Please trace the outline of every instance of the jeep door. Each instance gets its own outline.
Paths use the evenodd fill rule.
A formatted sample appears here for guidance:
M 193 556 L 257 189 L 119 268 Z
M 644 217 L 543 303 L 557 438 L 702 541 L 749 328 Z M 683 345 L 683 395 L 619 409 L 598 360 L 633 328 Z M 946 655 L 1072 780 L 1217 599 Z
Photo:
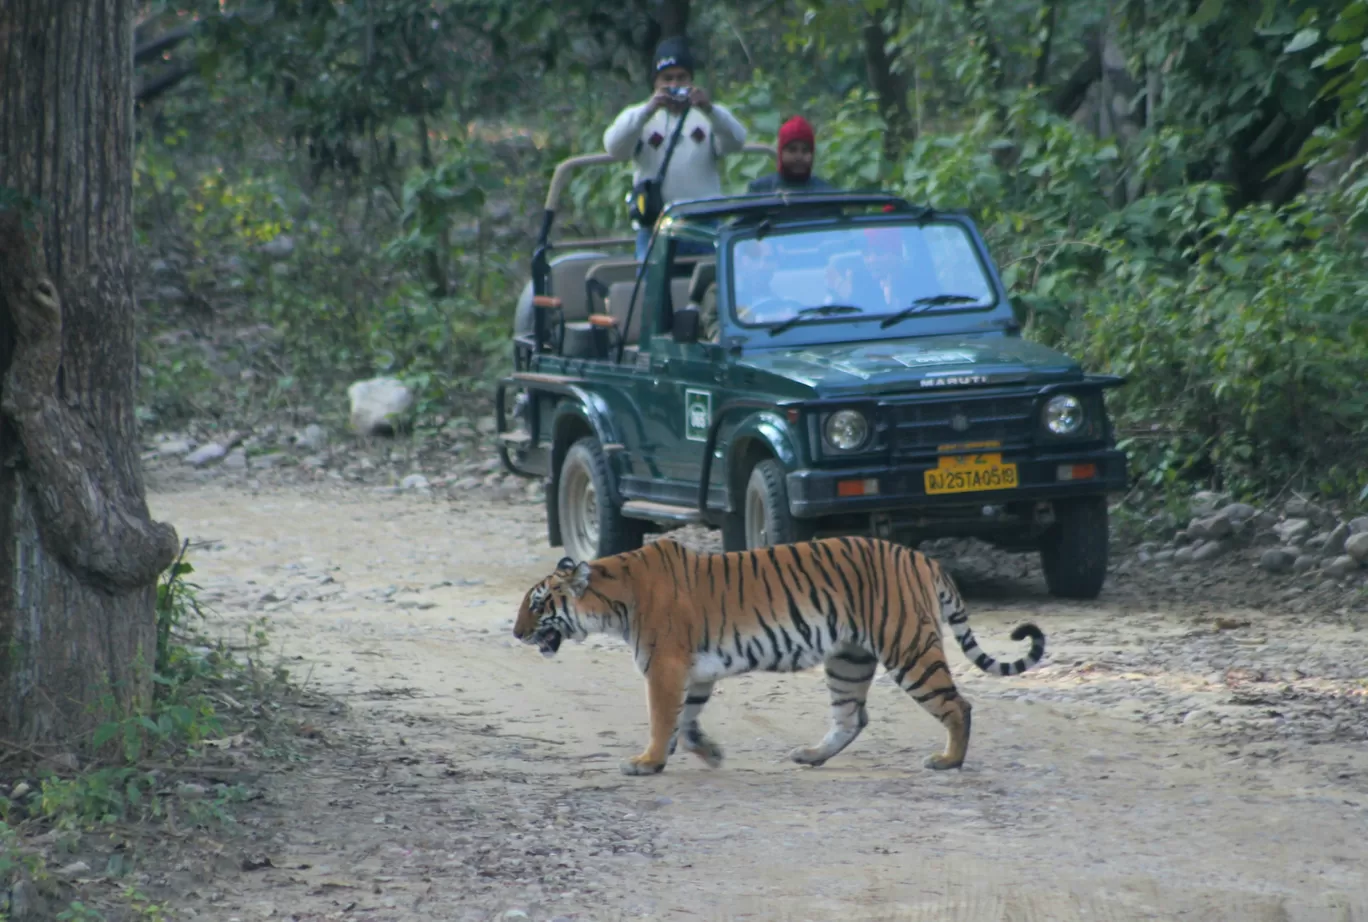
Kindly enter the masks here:
M 649 342 L 643 334 L 642 352 L 650 357 L 647 372 L 639 379 L 638 402 L 646 422 L 649 461 L 666 479 L 659 492 L 659 499 L 693 505 L 696 499 L 705 443 L 724 381 L 722 355 L 717 346 L 703 343 L 679 344 L 671 336 L 673 309 L 687 304 L 689 276 L 675 276 L 668 286 L 653 287 L 652 293 L 659 293 L 651 305 Z

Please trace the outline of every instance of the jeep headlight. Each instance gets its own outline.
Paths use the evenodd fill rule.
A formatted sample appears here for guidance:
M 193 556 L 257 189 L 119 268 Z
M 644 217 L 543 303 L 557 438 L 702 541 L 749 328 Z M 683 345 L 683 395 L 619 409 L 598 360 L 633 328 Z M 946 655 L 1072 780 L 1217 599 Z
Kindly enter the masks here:
M 828 445 L 840 451 L 853 451 L 861 447 L 867 439 L 869 432 L 868 422 L 863 414 L 854 409 L 844 409 L 831 414 L 826 421 L 824 428 L 824 436 Z
M 1062 394 L 1051 397 L 1045 404 L 1043 415 L 1046 428 L 1055 435 L 1066 436 L 1075 434 L 1083 427 L 1085 416 L 1083 404 L 1077 397 L 1069 394 Z

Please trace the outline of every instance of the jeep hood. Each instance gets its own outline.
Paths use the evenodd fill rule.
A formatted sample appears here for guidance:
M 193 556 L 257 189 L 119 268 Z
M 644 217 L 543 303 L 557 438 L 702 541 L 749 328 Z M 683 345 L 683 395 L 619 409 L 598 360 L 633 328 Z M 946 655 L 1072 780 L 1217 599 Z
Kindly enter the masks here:
M 802 348 L 749 353 L 738 358 L 736 366 L 757 375 L 754 385 L 762 383 L 757 376 L 772 376 L 810 387 L 821 397 L 855 393 L 880 393 L 950 387 L 998 386 L 1008 384 L 1039 384 L 1082 377 L 1081 365 L 1066 355 L 1023 338 L 994 334 L 956 335 L 806 346 Z

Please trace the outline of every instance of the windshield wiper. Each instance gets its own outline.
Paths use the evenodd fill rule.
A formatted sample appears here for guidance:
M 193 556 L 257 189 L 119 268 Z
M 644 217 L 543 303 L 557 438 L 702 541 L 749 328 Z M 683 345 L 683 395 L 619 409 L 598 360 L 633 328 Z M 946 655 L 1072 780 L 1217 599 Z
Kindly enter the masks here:
M 917 299 L 909 306 L 898 313 L 886 318 L 881 322 L 880 327 L 885 329 L 911 316 L 925 311 L 934 306 L 945 304 L 977 302 L 980 298 L 959 294 L 938 294 Z
M 769 335 L 774 336 L 788 329 L 807 318 L 814 316 L 828 316 L 855 313 L 864 313 L 863 308 L 853 305 L 830 304 L 802 308 L 791 317 L 770 328 Z

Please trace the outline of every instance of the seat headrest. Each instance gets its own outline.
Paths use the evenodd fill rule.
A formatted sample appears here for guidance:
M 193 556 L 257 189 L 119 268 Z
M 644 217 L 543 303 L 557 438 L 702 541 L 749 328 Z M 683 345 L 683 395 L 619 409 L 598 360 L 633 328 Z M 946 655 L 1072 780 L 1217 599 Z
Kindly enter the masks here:
M 689 302 L 700 303 L 709 286 L 716 282 L 716 261 L 701 261 L 695 266 L 689 283 L 688 294 Z

